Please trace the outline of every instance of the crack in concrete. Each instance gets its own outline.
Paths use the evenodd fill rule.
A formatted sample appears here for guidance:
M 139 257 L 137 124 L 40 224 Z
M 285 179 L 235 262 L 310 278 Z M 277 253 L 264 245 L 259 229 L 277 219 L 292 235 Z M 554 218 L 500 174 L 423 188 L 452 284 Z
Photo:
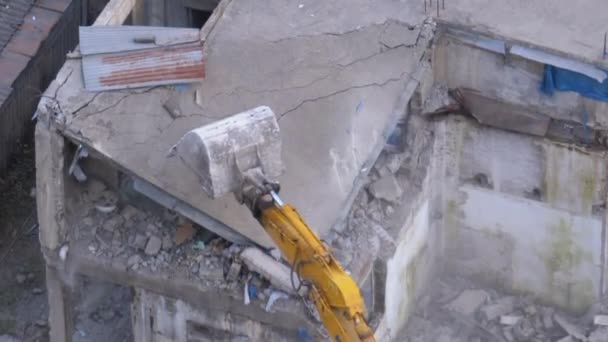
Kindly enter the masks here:
M 373 23 L 350 30 L 342 32 L 323 32 L 315 34 L 305 35 L 300 35 L 273 40 L 263 40 L 266 42 L 275 44 L 276 43 L 280 43 L 286 41 L 300 39 L 305 39 L 316 38 L 324 36 L 339 37 L 341 36 L 359 32 L 371 27 L 377 27 L 384 26 L 388 23 L 395 20 L 391 19 L 388 19 L 381 23 Z
M 141 91 L 132 91 L 126 94 L 119 98 L 116 102 L 101 109 L 83 116 L 82 118 L 87 118 L 93 115 L 99 114 L 117 106 L 125 99 L 133 95 L 138 95 L 150 92 L 155 89 L 159 88 L 161 86 L 150 87 L 145 89 Z M 99 95 L 105 92 L 98 92 L 88 101 L 72 113 L 72 116 L 76 116 L 78 112 L 89 106 Z
M 237 87 L 229 92 L 218 92 L 211 97 L 208 102 L 212 102 L 217 97 L 222 95 L 229 96 L 233 96 L 240 92 L 246 92 L 252 94 L 256 94 L 271 93 L 279 91 L 286 91 L 306 88 L 312 86 L 317 83 L 325 80 L 336 74 L 336 68 L 340 69 L 340 71 L 344 69 L 352 66 L 358 63 L 367 61 L 391 51 L 409 46 L 402 44 L 402 45 L 396 46 L 392 48 L 388 47 L 368 56 L 357 59 L 345 64 L 336 63 L 334 66 L 327 66 L 332 69 L 332 70 L 323 76 L 315 79 L 305 84 L 283 88 L 276 88 L 260 90 L 252 90 L 246 87 Z M 195 117 L 196 114 L 190 115 Z
M 390 83 L 395 82 L 402 80 L 404 75 L 409 75 L 409 72 L 404 71 L 397 77 L 390 78 L 385 81 L 381 83 L 373 83 L 355 86 L 351 86 L 345 89 L 339 90 L 332 93 L 317 97 L 309 99 L 304 100 L 295 106 L 281 114 L 277 120 L 278 122 L 285 116 L 294 111 L 298 109 L 305 104 L 329 98 L 349 91 L 354 89 L 358 89 L 376 86 L 378 87 L 382 87 Z

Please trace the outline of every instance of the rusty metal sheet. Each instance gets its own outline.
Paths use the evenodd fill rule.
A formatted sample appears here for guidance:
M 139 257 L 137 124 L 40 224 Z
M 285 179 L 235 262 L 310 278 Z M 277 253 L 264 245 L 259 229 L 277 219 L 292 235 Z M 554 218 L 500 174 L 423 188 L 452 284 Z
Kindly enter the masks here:
M 83 55 L 129 51 L 196 42 L 200 41 L 200 32 L 198 29 L 186 28 L 174 28 L 142 26 L 92 26 L 80 27 L 79 31 L 80 41 L 80 52 Z
M 106 54 L 85 55 L 82 59 L 83 72 L 86 89 L 90 91 L 98 91 L 141 87 L 195 82 L 203 79 L 205 75 L 203 56 L 201 43 L 193 43 Z

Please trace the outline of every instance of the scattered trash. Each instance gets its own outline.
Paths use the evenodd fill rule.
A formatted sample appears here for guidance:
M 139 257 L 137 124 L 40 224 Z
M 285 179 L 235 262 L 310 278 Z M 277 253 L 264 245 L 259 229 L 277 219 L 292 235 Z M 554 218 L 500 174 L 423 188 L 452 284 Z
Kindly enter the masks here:
M 59 256 L 62 261 L 65 261 L 67 258 L 68 252 L 69 250 L 69 246 L 66 244 L 61 247 L 59 251 Z
M 500 317 L 500 324 L 509 326 L 514 325 L 521 320 L 522 317 L 518 316 L 509 315 L 505 315 Z
M 286 293 L 279 291 L 273 291 L 270 295 L 266 306 L 265 309 L 266 312 L 271 312 L 273 306 L 277 300 L 282 299 L 288 299 L 289 297 Z
M 596 315 L 594 318 L 594 324 L 597 325 L 604 326 L 608 326 L 608 315 Z
M 193 244 L 192 248 L 195 250 L 201 251 L 205 250 L 205 244 L 204 242 L 200 240 L 197 240 L 193 242 Z
M 312 339 L 305 328 L 301 327 L 297 329 L 297 336 L 300 340 L 302 342 L 310 342 L 314 341 Z
M 112 213 L 115 209 L 116 211 L 116 205 L 110 204 L 96 204 L 95 206 L 98 211 L 102 213 L 107 214 Z
M 188 241 L 192 240 L 196 232 L 196 230 L 191 222 L 185 222 L 178 227 L 175 234 L 175 245 L 178 246 Z
M 245 283 L 244 286 L 244 303 L 245 305 L 249 305 L 251 300 L 249 294 L 249 278 L 248 278 Z

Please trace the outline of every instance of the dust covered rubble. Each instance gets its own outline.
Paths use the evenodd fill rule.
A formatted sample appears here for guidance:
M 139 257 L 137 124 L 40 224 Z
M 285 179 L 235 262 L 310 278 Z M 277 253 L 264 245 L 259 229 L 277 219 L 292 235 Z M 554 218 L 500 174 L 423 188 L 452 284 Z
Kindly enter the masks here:
M 160 208 L 152 211 L 141 210 L 127 203 L 121 202 L 116 194 L 109 190 L 102 190 L 100 195 L 88 197 L 84 206 L 83 215 L 74 229 L 72 246 L 95 257 L 100 263 L 109 264 L 114 268 L 126 272 L 131 272 L 144 274 L 151 273 L 163 278 L 190 280 L 206 288 L 223 290 L 247 304 L 257 304 L 269 312 L 286 306 L 286 302 L 291 302 L 290 308 L 302 306 L 298 296 L 277 286 L 260 274 L 249 269 L 239 256 L 247 247 L 234 244 L 210 232 L 172 211 Z
M 331 246 L 336 257 L 343 267 L 353 274 L 357 274 L 365 263 L 364 255 L 373 258 L 378 257 L 386 260 L 393 255 L 396 247 L 395 238 L 406 220 L 417 197 L 421 193 L 430 162 L 433 140 L 432 122 L 417 115 L 411 115 L 407 121 L 399 123 L 367 176 L 366 185 L 360 190 L 344 223 L 335 227 L 325 239 Z
M 490 289 L 476 288 L 465 280 L 459 279 L 440 280 L 433 290 L 421 299 L 401 337 L 405 342 L 440 341 L 463 342 L 467 341 L 478 342 L 492 341 L 511 342 L 573 342 L 577 341 L 600 342 L 608 342 L 608 315 L 608 306 L 599 304 L 590 309 L 588 313 L 580 317 L 573 317 L 557 309 L 536 303 L 531 297 L 521 296 L 509 296 Z M 465 284 L 460 286 L 453 284 Z

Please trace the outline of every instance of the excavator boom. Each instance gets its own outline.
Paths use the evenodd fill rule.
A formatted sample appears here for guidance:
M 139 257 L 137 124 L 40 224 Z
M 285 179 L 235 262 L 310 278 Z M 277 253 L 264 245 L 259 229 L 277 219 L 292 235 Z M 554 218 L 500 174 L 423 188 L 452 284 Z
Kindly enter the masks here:
M 259 107 L 190 131 L 172 148 L 172 154 L 179 156 L 186 166 L 199 176 L 202 188 L 213 199 L 232 191 L 238 200 L 247 206 L 275 243 L 299 280 L 298 284 L 306 284 L 308 288 L 308 298 L 315 304 L 320 318 L 332 340 L 342 342 L 375 341 L 372 331 L 364 319 L 364 303 L 357 284 L 342 268 L 329 249 L 304 222 L 295 209 L 282 201 L 278 195 L 279 185 L 274 181 L 282 171 L 280 133 L 274 113 L 267 107 Z

